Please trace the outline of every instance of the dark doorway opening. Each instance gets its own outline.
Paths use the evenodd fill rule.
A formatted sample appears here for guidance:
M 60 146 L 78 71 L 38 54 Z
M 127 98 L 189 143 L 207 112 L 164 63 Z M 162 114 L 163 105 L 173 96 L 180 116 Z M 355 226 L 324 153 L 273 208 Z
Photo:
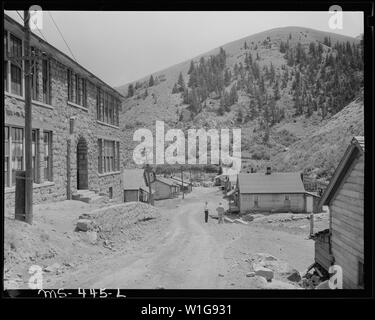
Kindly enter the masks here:
M 88 150 L 86 140 L 82 137 L 78 140 L 77 147 L 77 189 L 88 189 L 88 165 L 87 152 Z

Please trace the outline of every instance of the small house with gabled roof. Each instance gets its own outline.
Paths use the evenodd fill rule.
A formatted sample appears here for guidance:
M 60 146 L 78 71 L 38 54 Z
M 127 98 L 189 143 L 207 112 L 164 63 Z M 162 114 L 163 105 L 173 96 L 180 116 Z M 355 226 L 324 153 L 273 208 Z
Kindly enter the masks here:
M 270 212 L 294 212 L 298 213 L 307 212 L 313 212 L 313 198 L 307 194 L 303 184 L 301 172 L 274 172 L 268 167 L 265 173 L 255 172 L 257 173 L 242 173 L 238 174 L 236 203 L 241 213 L 245 213 L 249 211 Z
M 323 268 L 327 270 L 331 264 L 339 265 L 342 269 L 344 289 L 358 289 L 363 288 L 364 284 L 364 179 L 365 145 L 363 136 L 358 136 L 353 138 L 334 173 L 332 178 L 321 198 L 320 205 L 325 205 L 329 206 L 330 213 L 329 222 L 329 229 L 315 235 L 315 262 L 319 263 Z
M 155 191 L 154 198 L 156 200 L 168 199 L 178 197 L 180 190 L 180 188 L 177 182 L 171 179 L 161 176 L 156 176 L 155 180 L 151 183 L 152 186 Z
M 149 196 L 149 189 L 146 184 L 145 177 L 143 169 L 124 169 L 122 175 L 122 182 L 124 193 L 124 199 L 123 197 L 124 202 L 137 201 L 148 202 Z M 153 195 L 154 193 L 153 189 L 152 191 Z

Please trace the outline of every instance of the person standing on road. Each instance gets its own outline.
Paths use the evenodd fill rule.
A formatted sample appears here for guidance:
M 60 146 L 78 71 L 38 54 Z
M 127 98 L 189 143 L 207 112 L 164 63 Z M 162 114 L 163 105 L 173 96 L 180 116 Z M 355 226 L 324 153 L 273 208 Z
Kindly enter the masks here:
M 219 224 L 224 223 L 224 213 L 225 211 L 223 207 L 221 202 L 220 201 L 218 208 L 217 207 L 218 217 L 218 222 Z
M 205 219 L 205 223 L 208 223 L 208 203 L 206 200 L 204 209 Z

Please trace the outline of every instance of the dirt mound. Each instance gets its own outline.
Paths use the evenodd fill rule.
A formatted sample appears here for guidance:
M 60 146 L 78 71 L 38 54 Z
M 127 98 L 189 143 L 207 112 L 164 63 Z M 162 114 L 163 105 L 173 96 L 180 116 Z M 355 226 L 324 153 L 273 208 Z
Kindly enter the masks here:
M 139 202 L 130 202 L 100 209 L 95 211 L 90 214 L 94 222 L 96 231 L 98 235 L 98 239 L 104 241 L 105 245 L 111 244 L 111 246 L 118 241 L 134 240 L 141 237 L 144 226 L 149 224 L 150 220 L 158 219 L 160 216 L 158 209 L 145 203 Z

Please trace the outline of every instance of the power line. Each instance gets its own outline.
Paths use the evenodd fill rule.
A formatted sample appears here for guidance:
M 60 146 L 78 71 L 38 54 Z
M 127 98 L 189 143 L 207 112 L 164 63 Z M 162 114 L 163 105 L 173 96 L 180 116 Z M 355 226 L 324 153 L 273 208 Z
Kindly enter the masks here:
M 21 19 L 23 22 L 24 20 L 24 19 L 18 11 L 16 11 L 16 12 Z
M 68 49 L 72 56 L 75 61 L 76 62 L 78 63 L 74 55 L 67 42 L 62 34 L 53 17 L 51 13 L 48 10 L 48 13 L 51 18 L 51 19 L 60 35 L 62 38 Z

